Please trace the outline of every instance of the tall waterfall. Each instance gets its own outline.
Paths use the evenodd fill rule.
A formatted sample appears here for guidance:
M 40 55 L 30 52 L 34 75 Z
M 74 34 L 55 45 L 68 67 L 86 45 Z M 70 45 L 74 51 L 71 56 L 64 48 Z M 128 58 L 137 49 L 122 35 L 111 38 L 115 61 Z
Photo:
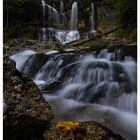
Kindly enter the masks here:
M 42 13 L 43 23 L 43 27 L 45 27 L 45 15 L 46 17 L 45 5 L 46 5 L 45 0 L 41 0 L 42 6 Z
M 55 24 L 59 24 L 60 17 L 59 16 L 59 12 L 53 7 L 47 4 L 46 5 L 48 9 L 48 13 L 51 19 L 50 22 L 50 26 Z
M 59 11 L 50 5 L 46 4 L 45 0 L 42 0 L 41 2 L 42 8 L 43 26 L 43 27 L 39 29 L 39 41 L 43 41 L 42 40 L 50 43 L 57 40 L 61 42 L 62 43 L 67 43 L 72 41 L 77 40 L 81 37 L 80 36 L 77 25 L 78 21 L 78 9 L 77 2 L 74 2 L 72 5 L 71 14 L 70 27 L 70 31 L 66 30 L 66 27 L 67 19 L 64 13 L 64 5 L 62 1 L 60 1 L 60 11 Z M 45 27 L 46 21 L 45 23 L 46 17 L 45 19 L 46 13 L 46 7 L 47 9 L 47 14 L 48 16 L 47 21 L 50 27 L 46 28 Z M 58 30 L 53 28 L 53 25 L 55 25 L 61 29 Z M 63 28 L 62 26 L 63 24 Z
M 66 28 L 67 20 L 65 13 L 64 15 L 64 5 L 62 1 L 60 1 L 60 13 L 62 17 L 61 20 L 62 25 L 63 23 L 63 30 L 67 29 Z
M 90 21 L 90 25 L 91 27 L 89 32 L 88 35 L 89 38 L 94 38 L 96 35 L 96 23 L 95 12 L 95 8 L 94 3 L 91 3 L 91 11 L 89 19 Z
M 43 41 L 47 42 L 49 44 L 54 41 L 56 41 L 55 32 L 56 32 L 54 28 L 51 28 L 55 25 L 59 25 L 60 23 L 60 17 L 63 16 L 59 14 L 58 10 L 51 6 L 46 3 L 45 0 L 43 0 L 41 1 L 42 11 L 43 23 L 43 27 L 39 29 L 39 40 L 40 42 Z M 46 27 L 46 15 L 48 16 L 47 18 L 47 22 L 49 25 L 49 27 Z
M 95 19 L 96 21 L 95 16 L 95 10 L 94 3 L 91 3 L 91 30 L 92 32 L 96 32 L 96 28 L 95 21 L 96 23 Z
M 72 6 L 71 15 L 70 27 L 70 31 L 74 31 L 77 30 L 78 14 L 78 9 L 77 2 L 74 2 Z
M 60 12 L 63 13 L 64 11 L 64 5 L 62 1 L 60 1 Z
M 77 25 L 78 21 L 78 7 L 77 2 L 74 2 L 72 5 L 71 16 L 70 27 L 70 31 L 67 36 L 66 40 L 68 41 L 66 42 L 72 42 L 70 41 L 78 40 L 80 37 Z
M 121 56 L 121 50 L 117 49 L 113 51 L 109 51 L 108 49 L 104 49 L 99 52 L 95 51 L 83 52 L 78 54 L 73 52 L 66 52 L 62 53 L 56 52 L 53 54 L 48 52 L 43 58 L 45 59 L 39 59 L 38 55 L 31 51 L 21 52 L 10 57 L 15 60 L 17 65 L 17 68 L 21 71 L 32 77 L 41 90 L 44 95 L 44 98 L 49 102 L 53 109 L 55 114 L 56 119 L 65 121 L 66 120 L 82 121 L 95 120 L 118 132 L 124 136 L 128 140 L 136 139 L 136 129 L 137 99 L 137 67 L 135 59 L 130 56 Z

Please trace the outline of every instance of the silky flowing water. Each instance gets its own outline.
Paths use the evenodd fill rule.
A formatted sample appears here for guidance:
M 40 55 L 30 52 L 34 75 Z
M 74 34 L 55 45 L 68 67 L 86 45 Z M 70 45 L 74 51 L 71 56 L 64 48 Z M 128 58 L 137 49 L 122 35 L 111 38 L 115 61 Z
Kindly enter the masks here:
M 61 53 L 57 51 L 52 51 L 45 54 L 44 55 L 43 59 L 40 60 L 37 53 L 30 50 L 23 51 L 11 56 L 12 59 L 15 60 L 17 69 L 26 74 L 30 76 L 35 82 L 38 86 L 42 92 L 45 99 L 51 106 L 53 110 L 55 117 L 55 121 L 96 121 L 109 128 L 115 132 L 120 134 L 128 140 L 136 140 L 137 130 L 137 66 L 136 61 L 133 57 L 129 56 L 122 56 L 122 49 L 115 49 L 111 51 L 107 49 L 103 49 L 99 51 L 89 51 L 78 53 L 71 49 Z

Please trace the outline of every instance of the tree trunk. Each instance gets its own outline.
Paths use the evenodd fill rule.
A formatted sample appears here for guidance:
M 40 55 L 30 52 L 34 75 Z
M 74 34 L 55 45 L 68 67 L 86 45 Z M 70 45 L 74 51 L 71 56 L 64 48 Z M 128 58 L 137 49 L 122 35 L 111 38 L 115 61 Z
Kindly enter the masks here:
M 9 28 L 9 7 L 7 5 L 7 19 L 6 24 L 6 28 Z

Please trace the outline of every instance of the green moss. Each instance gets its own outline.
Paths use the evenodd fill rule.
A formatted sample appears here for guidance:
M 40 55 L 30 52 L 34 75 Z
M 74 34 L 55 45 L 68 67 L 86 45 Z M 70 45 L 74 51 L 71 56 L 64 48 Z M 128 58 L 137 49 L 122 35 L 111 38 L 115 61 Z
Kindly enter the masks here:
M 119 29 L 119 30 L 115 32 L 115 36 L 118 38 L 124 38 L 127 34 L 127 30 L 123 29 Z
M 137 41 L 137 28 L 134 28 L 130 33 L 129 39 L 130 37 L 133 41 Z

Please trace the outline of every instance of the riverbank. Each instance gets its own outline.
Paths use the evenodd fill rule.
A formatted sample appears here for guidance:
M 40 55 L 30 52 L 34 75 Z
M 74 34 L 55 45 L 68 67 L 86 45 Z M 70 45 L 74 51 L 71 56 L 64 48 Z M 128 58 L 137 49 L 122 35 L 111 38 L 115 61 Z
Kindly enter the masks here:
M 105 41 L 101 39 L 95 40 L 97 41 L 92 40 L 89 42 L 82 45 L 73 46 L 72 44 L 64 44 L 54 43 L 50 45 L 47 45 L 49 44 L 43 42 L 41 43 L 40 43 L 36 40 L 29 40 L 19 39 L 15 39 L 9 42 L 10 43 L 5 43 L 3 47 L 3 55 L 5 56 L 9 56 L 16 53 L 20 51 L 27 50 L 32 50 L 38 53 L 46 53 L 53 50 L 58 51 L 62 51 L 69 50 L 82 51 L 91 49 L 92 50 L 99 50 L 107 48 L 107 49 L 111 49 L 119 47 L 123 46 L 121 47 L 130 47 L 131 51 L 129 52 L 133 51 L 132 48 L 135 47 L 135 48 L 137 47 L 137 43 L 135 42 L 127 42 L 111 41 L 109 40 Z M 80 41 L 75 41 L 77 42 L 81 41 L 79 40 Z M 136 49 L 135 49 L 136 51 L 138 50 Z M 133 55 L 133 52 L 132 53 Z M 136 55 L 136 52 L 135 53 Z M 136 59 L 136 56 L 135 57 Z

